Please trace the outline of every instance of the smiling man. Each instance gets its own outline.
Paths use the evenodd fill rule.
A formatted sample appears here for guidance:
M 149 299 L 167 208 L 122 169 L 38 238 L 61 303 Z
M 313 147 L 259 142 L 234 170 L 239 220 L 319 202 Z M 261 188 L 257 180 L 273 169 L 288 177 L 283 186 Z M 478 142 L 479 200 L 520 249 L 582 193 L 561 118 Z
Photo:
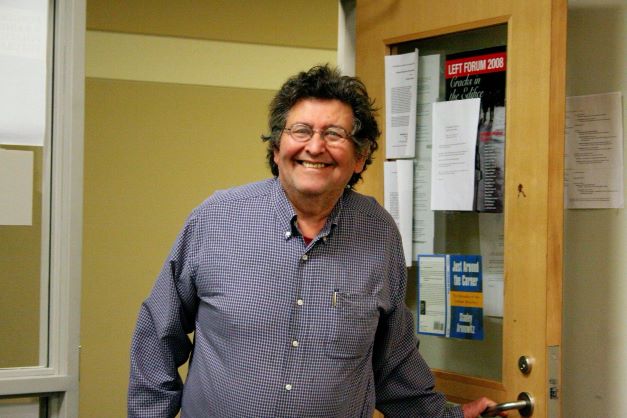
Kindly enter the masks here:
M 270 106 L 267 158 L 274 178 L 214 194 L 193 211 L 178 237 L 148 299 L 142 304 L 132 344 L 128 407 L 130 417 L 174 417 L 180 408 L 181 417 L 371 417 L 376 406 L 388 417 L 475 417 L 493 402 L 484 397 L 461 407 L 446 408 L 444 396 L 433 390 L 434 378 L 418 351 L 412 316 L 405 306 L 406 269 L 399 234 L 392 218 L 375 200 L 352 191 L 377 148 L 379 133 L 373 105 L 362 82 L 322 65 L 292 77 L 280 89 Z M 189 372 L 184 385 L 176 369 L 189 359 Z M 194 331 L 194 342 L 187 336 Z
M 297 222 L 300 232 L 310 240 L 322 229 L 330 212 L 342 195 L 352 176 L 363 171 L 366 158 L 365 149 L 358 152 L 349 132 L 353 131 L 354 120 L 350 106 L 336 99 L 320 99 L 312 98 L 298 101 L 290 110 L 279 143 L 272 149 L 273 160 L 276 165 L 281 186 L 295 209 Z

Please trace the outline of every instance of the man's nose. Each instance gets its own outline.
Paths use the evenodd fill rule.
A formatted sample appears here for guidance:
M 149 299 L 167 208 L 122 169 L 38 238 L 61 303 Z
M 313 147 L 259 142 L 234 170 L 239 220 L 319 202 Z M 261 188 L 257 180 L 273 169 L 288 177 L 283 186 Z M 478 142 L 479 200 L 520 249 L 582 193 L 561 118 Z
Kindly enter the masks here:
M 326 142 L 323 136 L 323 132 L 314 131 L 312 138 L 307 142 L 307 150 L 311 153 L 316 154 L 324 152 L 326 148 Z

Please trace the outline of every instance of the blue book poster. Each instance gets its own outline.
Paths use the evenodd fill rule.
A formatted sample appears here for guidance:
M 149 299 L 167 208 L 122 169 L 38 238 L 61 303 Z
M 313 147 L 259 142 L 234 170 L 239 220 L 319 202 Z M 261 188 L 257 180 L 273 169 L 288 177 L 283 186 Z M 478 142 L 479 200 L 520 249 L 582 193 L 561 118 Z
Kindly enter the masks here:
M 477 255 L 450 255 L 448 268 L 450 289 L 449 296 L 449 318 L 450 324 L 448 336 L 452 338 L 479 340 L 483 340 L 484 333 L 483 322 L 483 288 L 482 279 L 481 256 Z

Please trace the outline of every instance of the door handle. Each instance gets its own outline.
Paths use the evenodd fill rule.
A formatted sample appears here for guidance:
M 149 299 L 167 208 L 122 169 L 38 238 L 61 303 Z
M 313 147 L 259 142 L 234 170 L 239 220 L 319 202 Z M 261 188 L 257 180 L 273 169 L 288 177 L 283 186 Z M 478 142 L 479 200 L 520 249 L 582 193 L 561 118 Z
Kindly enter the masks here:
M 534 401 L 533 396 L 526 392 L 522 392 L 518 395 L 518 399 L 517 401 L 501 403 L 488 407 L 482 414 L 482 416 L 487 417 L 493 417 L 497 416 L 501 412 L 511 410 L 519 410 L 519 414 L 523 417 L 529 417 L 532 415 L 534 407 Z

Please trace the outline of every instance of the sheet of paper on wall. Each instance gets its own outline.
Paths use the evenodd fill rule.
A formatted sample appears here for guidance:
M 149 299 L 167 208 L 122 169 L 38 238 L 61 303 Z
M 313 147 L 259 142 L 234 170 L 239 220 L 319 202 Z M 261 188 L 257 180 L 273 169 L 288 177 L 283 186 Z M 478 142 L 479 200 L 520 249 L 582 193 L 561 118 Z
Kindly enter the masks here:
M 574 209 L 579 208 L 624 208 L 624 181 L 622 96 L 620 92 L 569 97 L 566 101 L 565 179 L 565 207 Z
M 480 106 L 480 98 L 468 99 L 433 103 L 432 162 L 431 193 L 431 210 L 449 210 L 472 211 L 473 207 L 475 184 L 475 158 Z
M 408 267 L 412 265 L 412 216 L 413 194 L 413 160 L 395 160 L 384 162 L 384 206 L 393 217 L 400 231 L 406 264 Z
M 502 213 L 479 213 L 479 225 L 480 247 L 482 258 L 484 285 L 484 313 L 486 316 L 503 317 L 504 281 L 504 226 Z
M 419 254 L 431 254 L 434 250 L 434 212 L 430 209 L 431 187 L 431 161 L 416 160 L 414 164 L 414 172 L 413 233 L 413 249 L 414 259 Z
M 33 151 L 10 150 L 0 149 L 0 225 L 32 225 L 33 178 Z
M 415 135 L 418 65 L 418 49 L 411 53 L 385 56 L 385 88 L 386 110 L 386 158 L 390 159 L 405 158 L 415 158 Z
M 421 255 L 417 257 L 417 284 L 418 316 L 417 333 L 426 334 L 445 336 L 448 311 L 448 295 L 446 275 L 447 268 L 445 255 Z
M 440 55 L 428 55 L 419 57 L 419 71 L 417 91 L 416 122 L 415 138 L 416 136 L 415 157 L 418 160 L 431 161 L 431 156 L 432 133 L 431 127 L 432 123 L 432 103 L 437 101 L 439 97 L 440 79 Z
M 440 85 L 440 55 L 436 54 L 419 57 L 419 71 L 417 97 L 416 122 L 416 152 L 414 168 L 414 202 L 413 225 L 413 251 L 414 259 L 419 254 L 428 254 L 433 253 L 434 223 L 434 214 L 430 207 L 431 189 L 432 126 L 432 104 L 438 100 Z
M 417 88 L 417 103 L 432 103 L 438 101 L 439 97 L 440 81 L 440 55 L 438 54 L 419 56 L 419 66 Z
M 416 126 L 415 133 L 416 137 L 415 146 L 415 159 L 423 161 L 431 161 L 432 155 L 432 121 L 433 119 L 432 114 L 433 108 L 432 103 L 417 103 L 416 120 Z

